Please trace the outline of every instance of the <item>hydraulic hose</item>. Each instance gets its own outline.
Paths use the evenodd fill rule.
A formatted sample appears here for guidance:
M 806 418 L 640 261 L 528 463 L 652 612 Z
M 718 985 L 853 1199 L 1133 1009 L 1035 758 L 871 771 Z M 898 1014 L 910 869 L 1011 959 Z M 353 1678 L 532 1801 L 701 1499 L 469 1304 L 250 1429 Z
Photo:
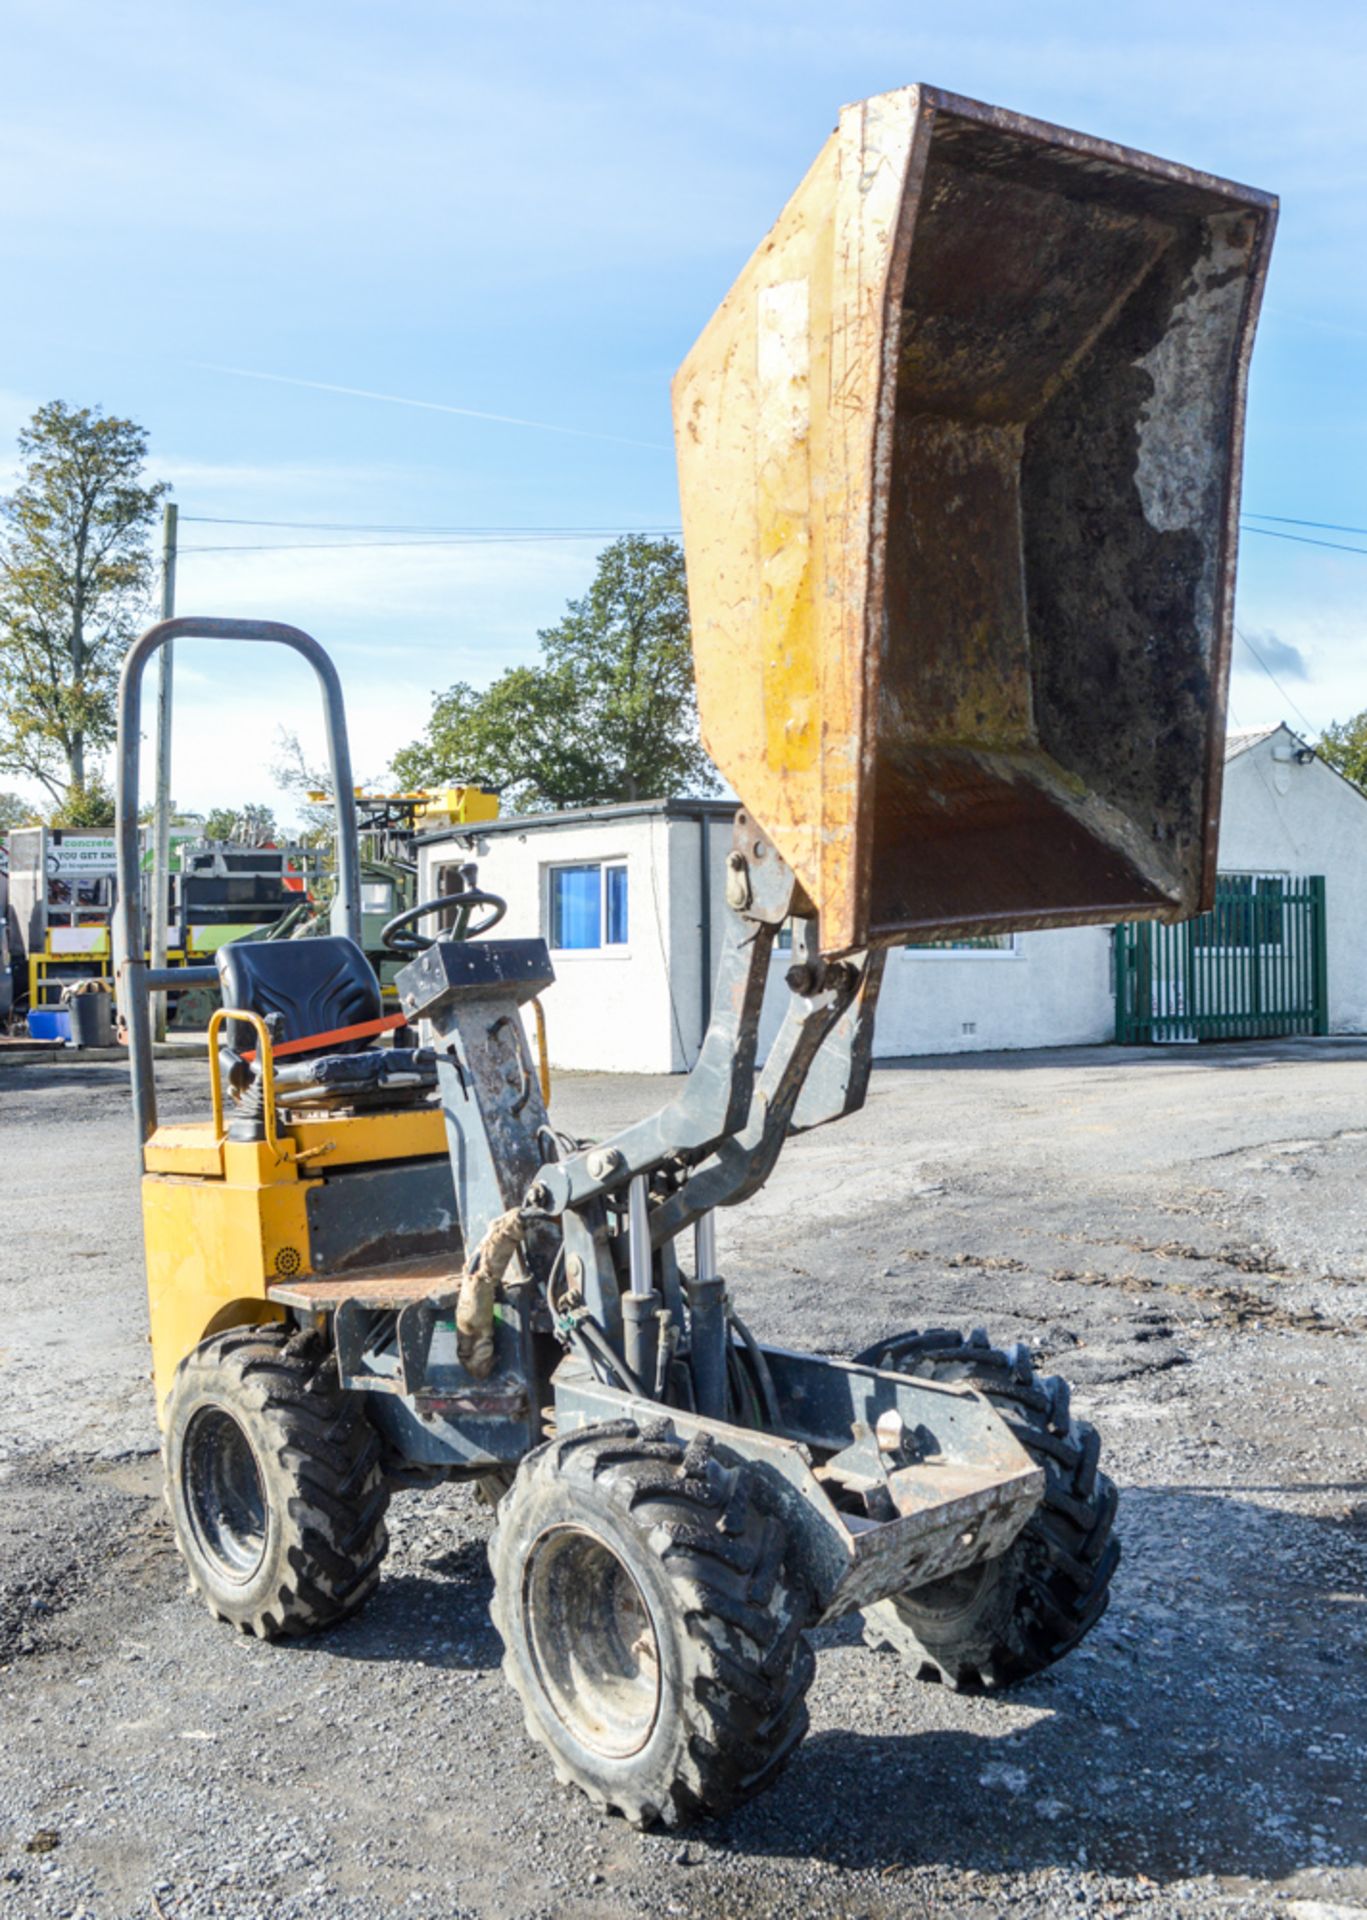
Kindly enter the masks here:
M 575 1332 L 583 1338 L 594 1354 L 616 1374 L 620 1383 L 636 1396 L 648 1400 L 653 1398 L 624 1360 L 617 1354 L 596 1322 L 587 1317 L 577 1322 Z
M 740 1336 L 755 1373 L 764 1407 L 764 1413 L 771 1431 L 778 1432 L 782 1430 L 782 1419 L 777 1395 L 770 1370 L 761 1349 L 751 1333 L 734 1309 L 729 1309 L 729 1319 Z

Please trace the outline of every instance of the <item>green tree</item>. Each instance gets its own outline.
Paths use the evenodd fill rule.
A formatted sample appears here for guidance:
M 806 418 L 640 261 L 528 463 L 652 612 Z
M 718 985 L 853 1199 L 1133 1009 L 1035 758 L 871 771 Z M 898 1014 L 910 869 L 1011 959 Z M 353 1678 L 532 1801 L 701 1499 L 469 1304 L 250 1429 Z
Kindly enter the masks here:
M 237 810 L 230 808 L 216 808 L 211 810 L 206 817 L 204 827 L 204 837 L 208 840 L 218 842 L 232 841 L 238 820 Z
M 0 834 L 36 822 L 39 811 L 20 795 L 12 791 L 0 791 Z
M 423 735 L 394 756 L 394 773 L 402 785 L 422 787 L 467 780 L 497 787 L 515 810 L 536 810 L 715 790 L 717 780 L 699 741 L 682 549 L 676 541 L 632 535 L 617 540 L 604 550 L 587 596 L 570 602 L 558 625 L 540 632 L 541 665 L 510 668 L 482 693 L 460 682 L 438 697 Z
M 153 562 L 147 536 L 166 486 L 143 484 L 147 436 L 134 422 L 56 401 L 39 408 L 17 439 L 24 470 L 16 490 L 0 504 L 0 772 L 18 773 L 39 781 L 58 804 L 70 789 L 92 792 L 90 758 L 114 738 L 115 694 L 121 658 L 145 615 Z
M 518 810 L 563 807 L 622 795 L 611 792 L 611 780 L 595 741 L 575 723 L 577 692 L 571 676 L 558 669 L 520 666 L 508 670 L 482 694 L 459 682 L 437 698 L 424 736 L 396 754 L 393 768 L 401 786 L 423 788 L 461 782 L 500 790 L 507 804 Z
M 1331 722 L 1315 745 L 1319 756 L 1360 787 L 1367 788 L 1367 709 L 1343 722 Z
M 204 837 L 209 840 L 256 846 L 278 843 L 280 835 L 273 810 L 268 806 L 248 802 L 241 808 L 218 808 L 211 811 L 204 822 Z
M 47 823 L 52 827 L 68 829 L 113 830 L 116 820 L 115 794 L 112 788 L 100 772 L 96 771 L 87 781 L 69 783 L 59 803 L 48 812 Z

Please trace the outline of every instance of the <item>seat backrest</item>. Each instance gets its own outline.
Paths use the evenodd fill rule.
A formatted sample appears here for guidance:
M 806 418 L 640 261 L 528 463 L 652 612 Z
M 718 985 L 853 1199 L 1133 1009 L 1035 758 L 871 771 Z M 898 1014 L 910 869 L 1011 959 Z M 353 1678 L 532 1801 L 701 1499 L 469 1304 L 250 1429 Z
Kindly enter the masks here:
M 368 958 L 356 943 L 341 935 L 276 941 L 233 941 L 219 948 L 216 959 L 225 1007 L 282 1017 L 279 1042 L 301 1039 L 377 1019 L 382 1011 L 381 987 Z M 236 1053 L 257 1047 L 257 1037 L 247 1022 L 225 1022 L 227 1043 Z M 315 1052 L 333 1054 L 353 1052 L 372 1043 L 369 1037 L 324 1045 L 295 1057 L 308 1058 Z

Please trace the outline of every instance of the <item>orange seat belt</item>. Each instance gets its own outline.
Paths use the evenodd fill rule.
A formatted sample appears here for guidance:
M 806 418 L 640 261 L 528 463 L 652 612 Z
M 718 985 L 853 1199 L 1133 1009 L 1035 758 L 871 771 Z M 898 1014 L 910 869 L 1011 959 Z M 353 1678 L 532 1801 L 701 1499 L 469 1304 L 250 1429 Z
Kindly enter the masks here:
M 338 1042 L 369 1037 L 407 1025 L 405 1014 L 398 1013 L 354 1025 L 288 1041 L 272 1048 L 272 1058 L 276 1059 L 301 1052 L 314 1050 Z M 242 1051 L 240 1058 L 252 1062 L 256 1056 L 256 1049 Z

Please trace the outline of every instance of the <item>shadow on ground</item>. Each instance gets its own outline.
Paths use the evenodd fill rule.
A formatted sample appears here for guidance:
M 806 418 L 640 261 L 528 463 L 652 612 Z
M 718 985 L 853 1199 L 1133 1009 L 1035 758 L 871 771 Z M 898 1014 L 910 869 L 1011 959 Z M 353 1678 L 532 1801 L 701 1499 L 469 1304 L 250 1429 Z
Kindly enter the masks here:
M 489 1619 L 493 1588 L 484 1539 L 461 1544 L 424 1561 L 419 1570 L 387 1571 L 379 1589 L 360 1614 L 327 1636 L 328 1650 L 347 1660 L 388 1663 L 398 1660 L 439 1668 L 492 1671 L 502 1663 L 502 1644 Z M 289 1652 L 289 1643 L 280 1643 L 282 1652 Z
M 931 1863 L 995 1873 L 1068 1866 L 1169 1880 L 1199 1872 L 1275 1878 L 1308 1866 L 1367 1865 L 1363 1802 L 1367 1765 L 1367 1486 L 1335 1487 L 1342 1511 L 1332 1517 L 1309 1517 L 1238 1498 L 1176 1488 L 1128 1491 L 1121 1507 L 1127 1553 L 1109 1614 L 1089 1640 L 1051 1672 L 1002 1699 L 936 1702 L 880 1653 L 865 1656 L 888 1664 L 883 1729 L 818 1731 L 809 1738 L 776 1791 L 709 1832 L 722 1849 L 785 1857 L 810 1852 L 843 1867 L 886 1872 Z M 914 1729 L 918 1705 L 930 1721 L 967 1717 L 969 1727 Z M 1012 1704 L 1038 1715 L 1022 1726 Z
M 857 1616 L 816 1630 L 820 1674 L 811 1700 L 817 1725 L 777 1787 L 737 1815 L 690 1835 L 704 1848 L 789 1859 L 813 1854 L 841 1867 L 888 1874 L 930 1863 L 993 1873 L 1084 1865 L 1102 1873 L 1145 1874 L 1157 1882 L 1206 1873 L 1277 1878 L 1302 1867 L 1367 1865 L 1362 1809 L 1367 1747 L 1367 1483 L 1257 1491 L 1271 1501 L 1329 1493 L 1336 1512 L 1312 1517 L 1212 1489 L 1129 1489 L 1121 1505 L 1126 1554 L 1109 1614 L 1088 1641 L 1052 1671 L 1006 1697 L 957 1698 L 911 1678 L 891 1654 L 862 1648 Z M 487 1618 L 491 1587 L 483 1543 L 475 1540 L 388 1577 L 362 1616 L 328 1638 L 328 1648 L 342 1659 L 485 1670 L 498 1667 L 503 1649 Z M 862 1726 L 820 1727 L 852 1690 L 863 1705 Z
M 1106 1045 L 958 1052 L 951 1054 L 877 1058 L 876 1072 L 962 1073 L 1097 1070 L 1127 1071 L 1148 1066 L 1246 1069 L 1311 1062 L 1364 1064 L 1367 1060 L 1367 1037 L 1348 1035 L 1276 1039 L 1206 1041 L 1146 1047 Z
M 0 1068 L 0 1096 L 16 1096 L 59 1089 L 65 1091 L 78 1090 L 81 1097 L 113 1091 L 127 1091 L 130 1085 L 128 1067 L 117 1062 L 97 1064 L 75 1058 L 70 1062 L 41 1063 L 32 1062 Z M 79 1076 L 74 1078 L 73 1068 Z

